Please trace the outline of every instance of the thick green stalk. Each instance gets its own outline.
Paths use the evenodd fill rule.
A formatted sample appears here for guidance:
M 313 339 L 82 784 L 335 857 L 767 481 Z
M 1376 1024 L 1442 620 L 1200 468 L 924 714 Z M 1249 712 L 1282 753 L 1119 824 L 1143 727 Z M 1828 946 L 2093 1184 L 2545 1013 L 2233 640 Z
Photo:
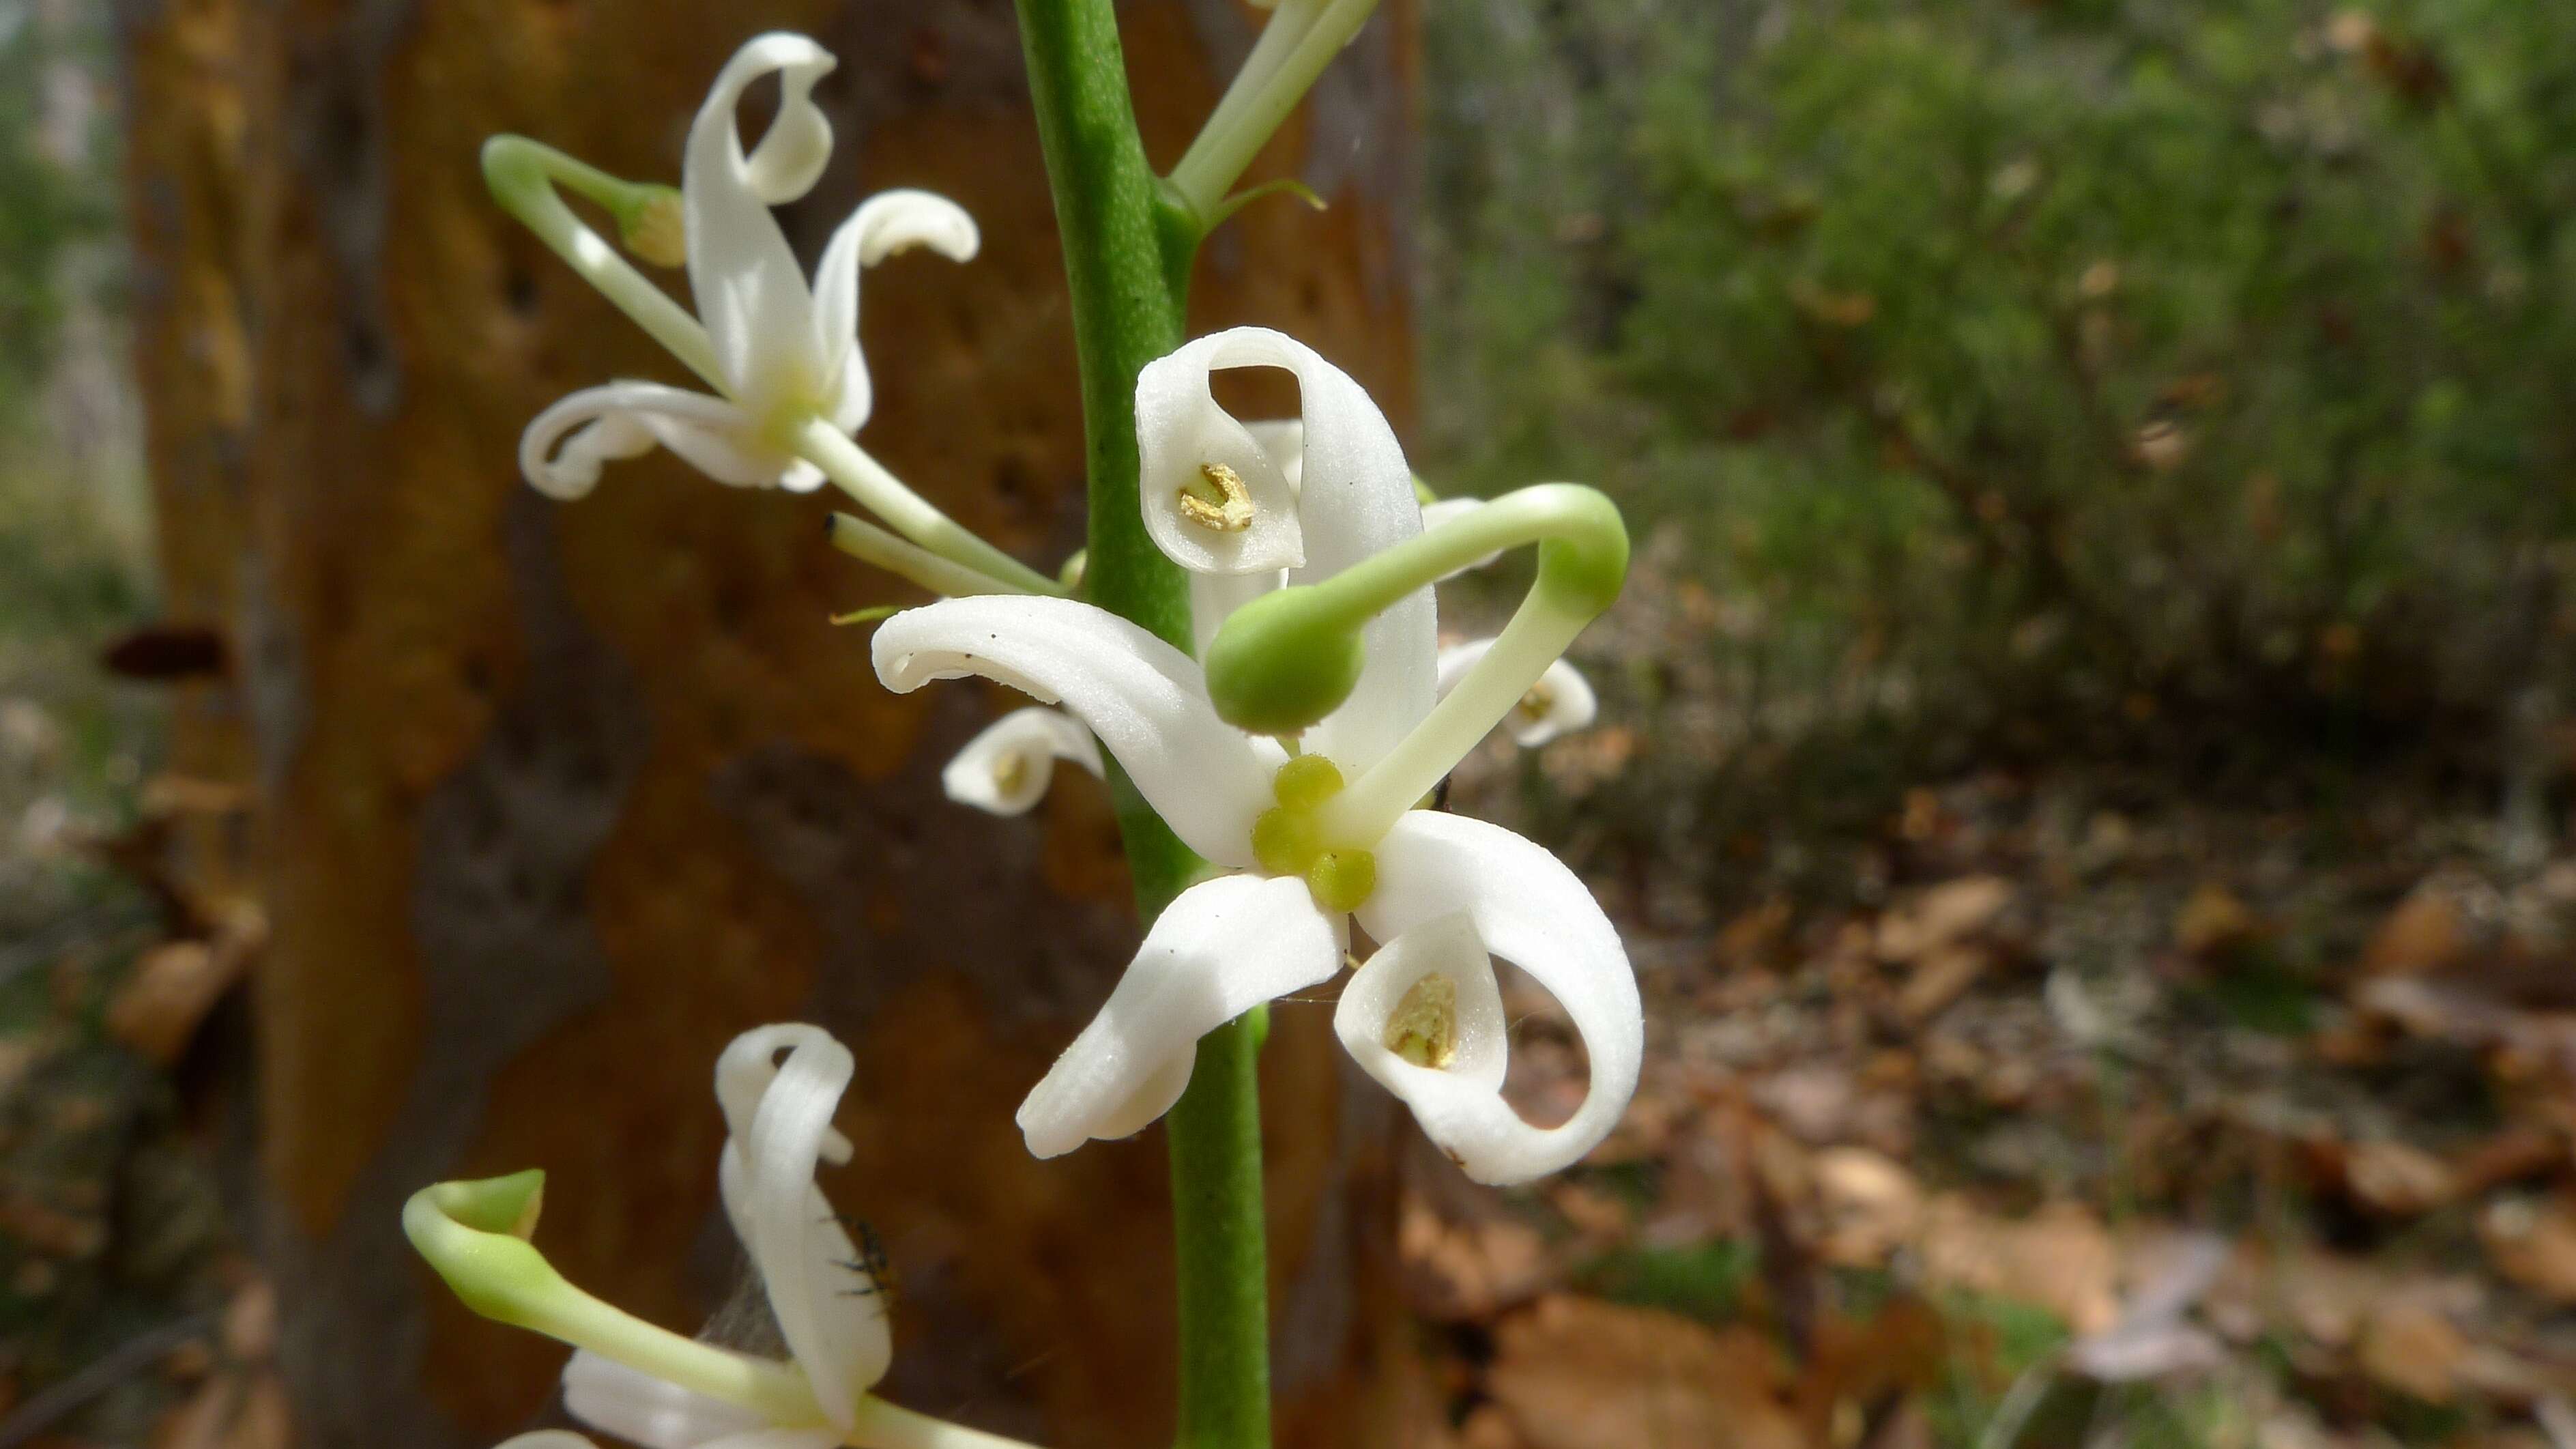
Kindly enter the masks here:
M 1147 162 L 1134 118 L 1111 0 L 1017 0 L 1027 70 L 1062 241 L 1073 312 L 1088 447 L 1089 527 L 1085 590 L 1090 599 L 1186 649 L 1191 643 L 1188 582 L 1144 531 L 1138 497 L 1139 454 L 1134 424 L 1134 384 L 1144 365 L 1181 345 L 1187 276 L 1199 229 L 1166 195 Z M 1179 1292 L 1179 1442 L 1183 1449 L 1267 1449 L 1269 1442 L 1266 1268 L 1255 1034 L 1247 1018 L 1203 1037 L 1189 1088 L 1168 1116 Z M 1112 766 L 1111 781 L 1140 910 L 1148 922 L 1204 868 Z

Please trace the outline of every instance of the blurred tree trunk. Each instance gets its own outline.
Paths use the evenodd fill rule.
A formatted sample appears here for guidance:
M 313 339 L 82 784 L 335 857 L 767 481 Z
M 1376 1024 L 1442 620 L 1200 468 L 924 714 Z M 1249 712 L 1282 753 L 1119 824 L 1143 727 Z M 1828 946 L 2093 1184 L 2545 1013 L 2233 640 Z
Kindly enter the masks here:
M 286 1310 L 282 1352 L 306 1445 L 479 1446 L 541 1412 L 558 1350 L 462 1313 L 411 1260 L 396 1225 L 403 1197 L 429 1180 L 544 1165 L 552 1174 L 540 1241 L 575 1280 L 660 1321 L 691 1328 L 724 1296 L 735 1260 L 714 1205 L 713 1057 L 733 1032 L 776 1018 L 819 1018 L 852 1042 L 861 1068 L 840 1120 L 859 1150 L 828 1188 L 882 1231 L 902 1276 L 894 1398 L 1056 1445 L 1143 1445 L 1168 1435 L 1172 1323 L 1160 1135 L 1034 1163 L 1010 1121 L 1015 1102 L 1101 999 L 1136 935 L 1103 799 L 1087 779 L 1062 784 L 1037 816 L 999 823 L 945 803 L 934 778 L 949 751 L 1010 701 L 960 685 L 892 698 L 829 612 L 914 596 L 821 545 L 819 502 L 713 488 L 664 456 L 615 468 L 592 499 L 557 507 L 523 486 L 512 458 L 521 425 L 555 395 L 614 376 L 680 377 L 673 365 L 486 200 L 475 159 L 487 132 L 532 133 L 626 175 L 673 178 L 686 121 L 730 48 L 763 27 L 807 29 L 843 57 L 827 91 L 843 142 L 829 178 L 788 220 L 807 253 L 865 190 L 920 184 L 958 197 L 985 228 L 975 264 L 906 257 L 868 276 L 865 342 L 880 394 L 867 445 L 968 524 L 1048 568 L 1080 540 L 1080 422 L 1054 234 L 1005 0 L 632 6 L 593 0 L 130 0 L 125 20 L 140 345 L 171 622 L 220 628 L 231 672 L 180 699 L 174 768 L 252 787 L 255 844 L 205 843 L 204 869 L 255 872 L 274 933 L 258 982 L 261 1246 Z M 1355 1090 L 1320 1009 L 1288 1009 L 1269 1053 L 1279 1380 L 1286 1442 L 1341 1445 L 1388 1436 L 1402 1392 L 1391 1290 L 1391 1111 L 1382 1093 Z M 1401 8 L 1335 68 L 1322 118 L 1281 143 L 1333 209 L 1261 204 L 1212 244 L 1197 301 L 1201 326 L 1257 321 L 1291 328 L 1352 369 L 1400 418 L 1411 411 L 1404 245 L 1410 40 Z M 1125 15 L 1150 150 L 1168 163 L 1251 38 L 1251 13 L 1222 0 L 1138 0 Z

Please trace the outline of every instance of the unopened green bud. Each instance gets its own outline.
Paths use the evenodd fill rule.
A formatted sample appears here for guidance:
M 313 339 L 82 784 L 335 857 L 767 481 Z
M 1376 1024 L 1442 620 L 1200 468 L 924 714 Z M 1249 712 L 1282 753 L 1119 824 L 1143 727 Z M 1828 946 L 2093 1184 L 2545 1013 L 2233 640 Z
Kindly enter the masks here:
M 1360 634 L 1344 623 L 1338 610 L 1315 608 L 1309 587 L 1299 585 L 1259 596 L 1237 608 L 1210 642 L 1204 663 L 1207 687 L 1219 717 L 1252 733 L 1291 736 L 1321 721 L 1346 700 L 1360 677 L 1366 659 Z

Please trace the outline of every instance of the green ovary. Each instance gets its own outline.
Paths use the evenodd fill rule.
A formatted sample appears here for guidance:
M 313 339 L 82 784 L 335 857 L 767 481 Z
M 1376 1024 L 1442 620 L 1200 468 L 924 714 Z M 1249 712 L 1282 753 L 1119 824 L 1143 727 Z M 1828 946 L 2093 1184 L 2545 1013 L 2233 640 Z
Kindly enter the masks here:
M 1268 875 L 1303 877 L 1319 907 L 1331 913 L 1347 913 L 1366 903 L 1376 887 L 1376 863 L 1369 850 L 1327 846 L 1319 824 L 1320 808 L 1344 787 L 1341 771 L 1326 757 L 1308 754 L 1288 761 L 1274 777 L 1274 796 L 1280 803 L 1257 818 L 1251 831 L 1254 859 Z

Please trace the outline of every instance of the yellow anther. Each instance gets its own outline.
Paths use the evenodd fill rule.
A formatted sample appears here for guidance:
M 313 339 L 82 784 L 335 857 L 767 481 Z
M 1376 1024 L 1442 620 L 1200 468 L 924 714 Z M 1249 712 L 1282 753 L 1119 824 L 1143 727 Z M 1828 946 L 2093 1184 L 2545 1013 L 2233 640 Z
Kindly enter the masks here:
M 1016 794 L 1028 780 L 1031 767 L 1026 753 L 1012 751 L 1001 756 L 994 765 L 992 775 L 996 790 L 1006 798 Z
M 622 241 L 628 251 L 643 262 L 667 268 L 678 268 L 686 263 L 686 232 L 681 193 L 664 185 L 647 188 L 644 195 L 619 217 Z
M 1198 470 L 1205 487 L 1185 484 L 1175 491 L 1181 514 L 1196 525 L 1218 532 L 1240 532 L 1250 527 L 1256 511 L 1248 488 L 1234 469 L 1222 463 L 1203 462 Z
M 1382 1040 L 1388 1050 L 1416 1065 L 1437 1070 L 1449 1069 L 1457 1055 L 1457 990 L 1454 982 L 1445 974 L 1433 973 L 1422 977 L 1409 988 L 1388 1018 Z
M 1553 687 L 1543 680 L 1532 685 L 1515 706 L 1515 712 L 1532 725 L 1544 723 L 1556 704 L 1556 693 Z

